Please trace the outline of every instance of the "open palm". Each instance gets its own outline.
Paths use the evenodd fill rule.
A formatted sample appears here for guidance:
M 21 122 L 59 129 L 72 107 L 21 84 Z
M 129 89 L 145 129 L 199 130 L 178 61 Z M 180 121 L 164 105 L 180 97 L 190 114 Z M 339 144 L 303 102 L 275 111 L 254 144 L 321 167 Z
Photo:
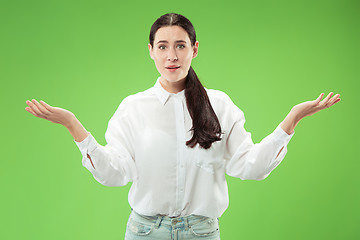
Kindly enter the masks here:
M 65 109 L 56 107 L 53 107 L 49 105 L 43 101 L 40 101 L 40 103 L 34 99 L 31 101 L 26 101 L 26 103 L 29 107 L 24 108 L 30 113 L 37 117 L 45 119 L 50 121 L 54 123 L 58 123 L 64 125 L 65 127 L 69 125 L 71 121 L 75 117 L 73 113 Z
M 303 118 L 307 116 L 310 116 L 326 108 L 328 108 L 340 101 L 340 94 L 337 94 L 333 96 L 333 92 L 330 92 L 327 97 L 322 100 L 324 93 L 321 93 L 319 97 L 316 100 L 304 102 L 294 106 L 291 110 L 296 113 L 299 118 L 299 119 Z

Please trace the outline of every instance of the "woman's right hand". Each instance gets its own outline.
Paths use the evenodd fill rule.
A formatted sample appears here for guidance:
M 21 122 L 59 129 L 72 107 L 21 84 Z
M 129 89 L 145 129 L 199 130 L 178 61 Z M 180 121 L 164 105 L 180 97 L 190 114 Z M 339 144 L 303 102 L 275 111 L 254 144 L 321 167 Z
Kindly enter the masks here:
M 37 117 L 45 119 L 50 121 L 54 123 L 58 123 L 68 128 L 73 120 L 76 119 L 75 115 L 71 112 L 65 109 L 60 108 L 56 107 L 53 107 L 49 105 L 43 101 L 40 101 L 40 103 L 34 99 L 32 99 L 32 101 L 27 100 L 26 103 L 29 107 L 26 107 L 25 110 Z

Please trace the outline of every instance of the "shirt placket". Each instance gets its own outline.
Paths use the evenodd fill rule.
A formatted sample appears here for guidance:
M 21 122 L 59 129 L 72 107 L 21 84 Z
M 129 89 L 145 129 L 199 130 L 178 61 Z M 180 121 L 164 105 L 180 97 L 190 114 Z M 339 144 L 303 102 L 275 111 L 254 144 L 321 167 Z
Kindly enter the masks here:
M 177 149 L 176 157 L 177 159 L 177 181 L 176 198 L 175 215 L 177 216 L 181 214 L 184 196 L 185 179 L 184 154 L 185 142 L 184 109 L 182 98 L 177 95 L 174 99 L 175 109 L 176 127 Z

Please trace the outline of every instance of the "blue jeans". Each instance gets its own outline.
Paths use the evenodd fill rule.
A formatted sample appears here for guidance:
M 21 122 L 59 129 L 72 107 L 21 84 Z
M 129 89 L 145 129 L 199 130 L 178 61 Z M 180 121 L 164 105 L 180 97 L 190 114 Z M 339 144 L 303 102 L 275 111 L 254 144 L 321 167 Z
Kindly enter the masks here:
M 147 216 L 141 215 L 132 210 L 131 214 L 130 214 L 125 235 L 125 240 L 139 240 L 143 239 L 150 240 L 181 240 L 186 239 L 193 240 L 197 239 L 206 240 L 220 240 L 219 222 L 219 218 L 211 218 L 203 216 L 193 215 L 182 217 L 171 218 L 167 216 L 162 216 L 158 215 L 154 216 Z

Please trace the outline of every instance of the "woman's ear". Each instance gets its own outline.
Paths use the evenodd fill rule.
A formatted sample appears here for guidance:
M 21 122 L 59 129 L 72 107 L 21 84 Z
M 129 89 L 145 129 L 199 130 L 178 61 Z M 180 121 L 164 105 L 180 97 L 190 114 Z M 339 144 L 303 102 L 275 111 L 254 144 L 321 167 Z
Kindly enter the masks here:
M 193 57 L 191 58 L 195 58 L 198 54 L 198 49 L 199 43 L 200 42 L 196 41 L 193 47 Z
M 150 43 L 148 45 L 150 57 L 154 60 L 153 53 L 152 54 L 153 49 Z

